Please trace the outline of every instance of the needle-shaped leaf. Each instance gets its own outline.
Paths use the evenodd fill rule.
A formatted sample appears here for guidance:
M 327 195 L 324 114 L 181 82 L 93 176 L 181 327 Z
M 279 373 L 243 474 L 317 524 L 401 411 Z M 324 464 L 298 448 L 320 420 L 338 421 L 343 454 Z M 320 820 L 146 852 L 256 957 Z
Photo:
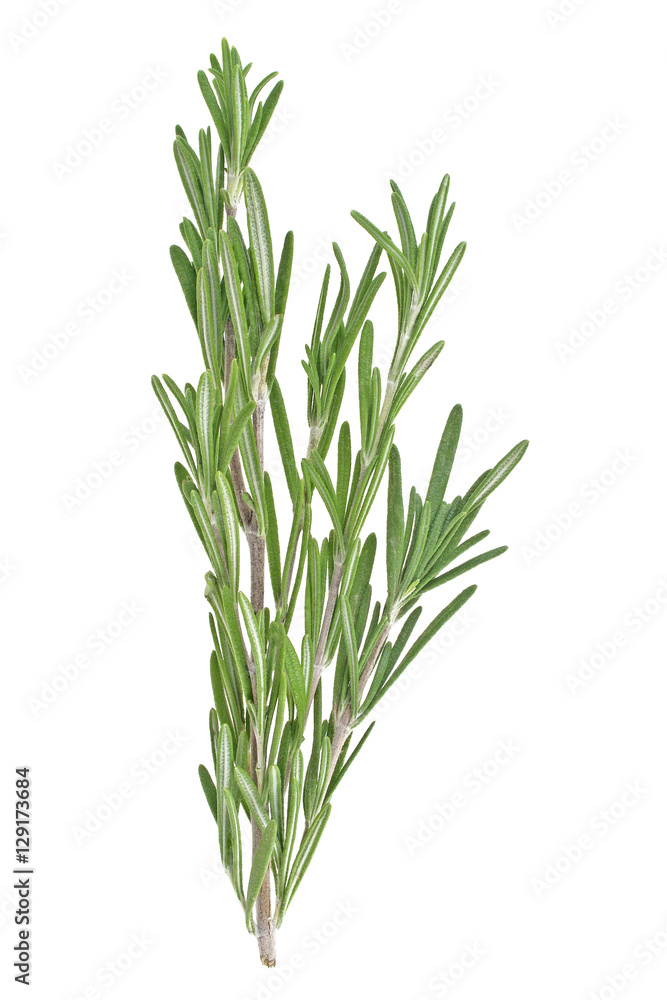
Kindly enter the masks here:
M 243 888 L 242 857 L 242 841 L 238 813 L 238 804 L 229 788 L 224 788 L 223 795 L 229 820 L 231 840 L 231 858 L 230 862 L 231 876 L 234 887 L 241 904 L 245 907 L 245 898 Z
M 507 550 L 507 546 L 501 546 L 472 558 L 445 573 L 430 580 L 425 585 L 420 587 L 420 593 L 424 593 L 454 579 L 460 575 L 484 563 L 501 555 Z
M 408 260 L 402 252 L 398 249 L 389 236 L 381 231 L 371 222 L 367 218 L 357 211 L 352 211 L 351 215 L 376 241 L 387 253 L 392 261 L 400 267 L 408 279 L 412 288 L 417 292 L 417 281 L 416 276 Z
M 387 500 L 386 557 L 388 592 L 388 607 L 393 607 L 398 587 L 403 558 L 404 525 L 404 514 L 400 455 L 396 446 L 392 445 L 389 460 L 388 491 Z
M 275 295 L 273 254 L 268 216 L 264 196 L 256 174 L 248 167 L 245 177 L 245 195 L 251 251 L 256 280 L 261 293 L 262 310 L 264 323 L 268 324 L 274 316 L 275 308 Z
M 217 823 L 217 794 L 215 785 L 207 768 L 203 765 L 199 765 L 198 772 L 203 791 L 214 818 Z
M 316 487 L 328 511 L 341 548 L 344 546 L 343 530 L 338 510 L 334 488 L 327 469 L 319 455 L 315 450 L 311 455 L 310 459 L 304 459 L 302 463 L 304 469 Z
M 220 246 L 223 271 L 225 279 L 225 287 L 234 329 L 236 349 L 242 383 L 247 393 L 250 386 L 250 375 L 248 341 L 248 329 L 237 265 L 228 235 L 221 229 L 220 236 Z
M 289 423 L 286 412 L 283 398 L 279 384 L 275 380 L 270 397 L 270 402 L 275 431 L 290 496 L 293 506 L 296 502 L 299 488 L 299 475 L 297 469 Z
M 264 489 L 267 519 L 266 524 L 266 548 L 272 591 L 275 604 L 279 605 L 281 594 L 281 563 L 279 531 L 272 486 L 268 472 L 264 472 Z
M 254 932 L 254 925 L 252 912 L 269 867 L 276 842 L 277 834 L 277 823 L 272 819 L 265 827 L 253 858 L 249 877 L 246 901 L 246 924 L 250 932 Z
M 251 653 L 256 675 L 256 703 L 259 714 L 258 720 L 260 727 L 260 731 L 263 731 L 263 722 L 265 702 L 266 674 L 266 669 L 264 649 L 257 622 L 251 603 L 245 595 L 239 591 L 238 600 L 244 624 L 250 643 Z
M 419 316 L 419 321 L 418 332 L 421 332 L 428 321 L 450 283 L 464 255 L 466 248 L 466 243 L 462 242 L 456 247 L 435 283 L 427 301 Z
M 462 407 L 457 403 L 451 410 L 442 435 L 434 463 L 425 502 L 429 503 L 432 510 L 438 508 L 444 498 L 459 440 L 462 421 Z
M 302 727 L 305 722 L 306 702 L 306 692 L 303 669 L 297 653 L 291 641 L 283 629 L 282 636 L 282 641 L 284 645 L 284 665 L 297 712 L 297 720 Z
M 198 72 L 198 80 L 202 94 L 209 110 L 223 147 L 227 156 L 229 157 L 229 133 L 222 111 L 206 74 L 203 70 Z
M 331 806 L 328 802 L 322 808 L 313 821 L 303 839 L 293 864 L 286 887 L 282 913 L 284 914 L 300 883 L 310 863 L 328 820 L 331 810 Z
M 229 726 L 222 725 L 218 739 L 218 757 L 216 773 L 218 830 L 221 858 L 224 866 L 227 870 L 230 863 L 231 837 L 227 807 L 223 795 L 223 790 L 231 788 L 233 775 L 234 757 L 234 752 L 232 736 Z
M 340 783 L 345 775 L 360 752 L 375 725 L 373 721 L 366 730 L 352 753 L 348 759 L 344 761 L 340 767 L 335 769 L 326 791 L 325 804 L 329 802 L 333 793 Z M 351 733 L 349 739 L 353 736 Z M 344 755 L 341 754 L 341 760 Z
M 437 615 L 407 652 L 400 663 L 394 670 L 384 685 L 376 699 L 375 703 L 381 699 L 409 665 L 433 638 L 444 624 L 457 613 L 476 591 L 477 587 L 473 585 L 462 592 L 444 609 Z
M 177 245 L 170 246 L 170 257 L 175 271 L 182 289 L 190 313 L 196 326 L 197 320 L 196 269 L 183 250 Z
M 173 429 L 192 475 L 196 480 L 197 472 L 194 459 L 191 451 L 189 442 L 184 432 L 183 424 L 179 421 L 167 394 L 158 376 L 153 376 L 151 381 L 154 390 L 169 422 Z
M 205 237 L 209 222 L 207 215 L 201 183 L 199 162 L 194 152 L 183 137 L 178 135 L 174 143 L 174 153 L 180 176 L 202 237 Z
M 269 822 L 269 817 L 263 804 L 260 796 L 255 785 L 244 768 L 234 764 L 234 773 L 237 785 L 242 799 L 245 803 L 251 815 L 262 831 L 265 829 Z
M 480 506 L 486 499 L 509 474 L 522 458 L 528 446 L 529 441 L 525 440 L 520 442 L 506 454 L 489 473 L 474 491 L 468 501 L 467 507 Z

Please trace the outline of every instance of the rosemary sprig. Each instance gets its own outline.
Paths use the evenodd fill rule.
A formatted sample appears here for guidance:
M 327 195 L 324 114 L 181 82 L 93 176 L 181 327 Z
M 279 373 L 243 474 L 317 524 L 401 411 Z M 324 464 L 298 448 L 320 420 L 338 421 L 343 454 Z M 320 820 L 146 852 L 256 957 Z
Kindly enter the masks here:
M 269 73 L 248 93 L 249 66 L 224 39 L 220 60 L 212 54 L 209 75 L 200 71 L 198 81 L 215 128 L 202 129 L 194 146 L 177 126 L 174 157 L 193 214 L 179 225 L 184 247 L 171 246 L 171 258 L 199 337 L 205 368 L 197 387 L 154 376 L 152 385 L 173 429 L 184 461 L 175 463 L 177 483 L 212 568 L 205 576 L 213 645 L 210 666 L 214 705 L 209 717 L 213 772 L 200 765 L 200 781 L 217 826 L 221 857 L 266 966 L 275 965 L 275 935 L 312 858 L 330 815 L 332 795 L 368 738 L 372 723 L 351 748 L 358 728 L 425 645 L 476 591 L 466 586 L 414 640 L 423 595 L 506 551 L 503 546 L 460 560 L 489 533 L 468 534 L 485 501 L 525 454 L 525 440 L 475 481 L 465 495 L 444 500 L 461 430 L 462 408 L 454 406 L 447 419 L 425 498 L 411 488 L 405 505 L 395 427 L 400 412 L 442 350 L 443 342 L 433 343 L 415 363 L 410 360 L 430 318 L 463 259 L 466 244 L 460 243 L 442 265 L 442 252 L 454 205 L 447 206 L 449 178 L 444 178 L 432 201 L 420 241 L 402 193 L 392 181 L 391 196 L 400 242 L 355 211 L 351 214 L 373 240 L 365 269 L 354 288 L 339 246 L 333 245 L 339 276 L 337 294 L 330 295 L 331 266 L 326 267 L 311 337 L 304 358 L 309 444 L 299 465 L 276 370 L 292 265 L 293 235 L 288 233 L 276 262 L 264 192 L 249 164 L 283 88 Z M 384 254 L 390 265 L 398 306 L 397 340 L 385 384 L 373 360 L 374 329 L 368 314 L 387 274 L 376 271 Z M 385 478 L 388 484 L 386 527 L 386 595 L 373 603 L 371 576 L 377 553 L 376 534 L 364 534 Z M 278 522 L 272 481 L 264 466 L 264 432 L 269 403 L 292 512 L 284 524 Z M 351 426 L 338 420 L 354 346 L 358 348 L 359 447 L 353 460 Z M 321 501 L 331 521 L 330 534 L 318 540 L 311 532 L 312 504 Z M 243 555 L 242 534 L 247 542 L 251 584 L 249 597 L 239 587 Z M 331 708 L 324 714 L 323 673 L 334 663 Z M 244 867 L 241 828 L 248 821 L 252 829 L 252 852 Z M 299 601 L 304 609 L 304 631 L 297 638 L 291 624 Z M 337 431 L 335 476 L 327 459 Z M 268 565 L 272 607 L 266 607 L 265 570 Z

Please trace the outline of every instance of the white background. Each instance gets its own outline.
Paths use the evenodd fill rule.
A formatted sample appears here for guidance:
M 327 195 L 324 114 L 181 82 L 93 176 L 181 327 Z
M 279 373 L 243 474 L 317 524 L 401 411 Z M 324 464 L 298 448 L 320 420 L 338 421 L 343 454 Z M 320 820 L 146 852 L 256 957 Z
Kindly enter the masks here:
M 35 998 L 224 996 L 228 998 L 369 996 L 605 1000 L 658 1000 L 667 989 L 665 631 L 667 583 L 665 540 L 664 294 L 665 278 L 664 38 L 655 3 L 587 0 L 557 2 L 414 2 L 336 3 L 258 0 L 53 1 L 9 0 L 2 9 L 3 144 L 0 265 L 2 269 L 2 512 L 0 536 L 3 669 L 0 891 L 2 981 L 13 978 L 12 793 L 15 766 L 31 765 L 34 795 L 33 993 Z M 335 798 L 333 817 L 279 936 L 281 976 L 261 968 L 231 888 L 216 872 L 216 834 L 195 771 L 208 758 L 209 648 L 201 557 L 172 476 L 177 449 L 168 428 L 156 422 L 149 375 L 166 371 L 182 383 L 200 374 L 199 346 L 166 252 L 185 208 L 170 146 L 176 121 L 192 136 L 209 119 L 195 79 L 224 32 L 261 75 L 277 67 L 285 81 L 282 114 L 254 162 L 268 199 L 275 243 L 289 227 L 296 231 L 295 270 L 279 372 L 299 446 L 305 445 L 303 356 L 330 239 L 339 240 L 354 275 L 363 265 L 371 240 L 348 216 L 356 207 L 383 227 L 392 225 L 386 175 L 398 176 L 418 220 L 445 171 L 458 205 L 448 245 L 470 244 L 456 285 L 423 341 L 447 338 L 445 353 L 399 421 L 405 485 L 423 486 L 449 407 L 460 400 L 469 441 L 455 471 L 454 489 L 467 485 L 523 436 L 532 439 L 526 459 L 489 503 L 484 525 L 510 553 L 473 574 L 480 587 L 468 610 L 418 661 L 420 671 L 381 713 L 375 732 Z M 393 292 L 388 283 L 374 312 L 379 345 L 391 346 L 394 326 Z M 81 827 L 123 784 L 132 794 L 92 835 L 81 837 Z M 121 462 L 81 503 L 66 501 L 113 451 Z M 105 117 L 112 127 L 78 164 L 67 152 Z M 39 708 L 55 679 L 82 654 L 88 665 Z M 491 763 L 501 740 L 517 748 L 506 763 Z M 97 629 L 115 637 L 100 653 L 90 645 Z M 133 934 L 147 942 L 125 960 Z M 430 616 L 457 592 L 430 601 Z M 469 775 L 478 766 L 485 772 L 479 791 Z M 446 810 L 458 792 L 466 804 Z

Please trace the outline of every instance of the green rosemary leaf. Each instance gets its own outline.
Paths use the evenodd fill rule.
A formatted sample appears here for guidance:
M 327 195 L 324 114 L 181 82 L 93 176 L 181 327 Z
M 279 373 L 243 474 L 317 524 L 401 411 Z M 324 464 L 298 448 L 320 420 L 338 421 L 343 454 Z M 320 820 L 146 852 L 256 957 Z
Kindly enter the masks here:
M 348 493 L 351 468 L 351 444 L 349 423 L 345 421 L 341 426 L 339 434 L 336 493 L 336 498 L 341 523 L 344 519 Z
M 297 722 L 302 731 L 305 722 L 306 702 L 306 690 L 302 666 L 297 653 L 290 639 L 282 628 L 281 640 L 284 651 L 284 667 L 289 683 L 297 714 Z
M 231 855 L 230 864 L 231 876 L 234 887 L 241 904 L 245 907 L 245 898 L 243 890 L 242 855 L 242 843 L 240 826 L 238 816 L 238 804 L 229 788 L 224 788 L 223 795 L 229 820 L 231 839 Z
M 197 289 L 198 323 L 207 366 L 217 377 L 220 371 L 219 362 L 222 355 L 224 328 L 223 311 L 216 251 L 211 241 L 207 239 L 203 242 L 202 267 L 197 274 Z
M 322 460 L 326 458 L 336 426 L 344 394 L 346 381 L 345 371 L 343 370 L 335 385 L 335 388 L 331 397 L 329 398 L 327 406 L 326 423 L 317 447 L 317 451 Z
M 240 408 L 227 433 L 220 442 L 220 451 L 218 459 L 219 472 L 225 473 L 228 468 L 237 449 L 251 417 L 256 407 L 255 400 L 249 400 Z
M 331 806 L 328 802 L 322 808 L 305 834 L 292 866 L 285 890 L 285 895 L 281 914 L 284 915 L 310 863 L 328 820 L 331 810 Z
M 462 259 L 466 249 L 466 243 L 462 242 L 455 249 L 444 267 L 433 288 L 419 316 L 415 340 L 430 318 L 437 305 L 450 283 Z
M 268 770 L 269 788 L 269 801 L 271 816 L 276 823 L 277 829 L 277 840 L 282 846 L 284 832 L 282 777 L 279 767 L 274 764 L 270 766 Z
M 438 614 L 410 648 L 403 658 L 401 662 L 393 671 L 384 685 L 376 699 L 376 703 L 381 699 L 409 665 L 413 661 L 447 621 L 457 613 L 476 591 L 477 587 L 473 585 L 462 592 L 444 609 Z
M 167 394 L 158 376 L 154 375 L 151 380 L 153 388 L 165 414 L 173 429 L 187 463 L 192 476 L 196 479 L 197 473 L 195 462 L 190 447 L 189 443 L 183 431 L 182 425 L 179 421 Z
M 184 217 L 179 227 L 179 229 L 186 245 L 192 256 L 192 261 L 196 272 L 201 266 L 201 254 L 203 242 L 202 237 L 195 226 L 190 219 Z
M 497 464 L 488 474 L 471 495 L 466 506 L 472 506 L 479 507 L 487 498 L 508 475 L 518 463 L 525 453 L 529 442 L 525 440 L 519 443 L 502 459 Z
M 432 579 L 418 589 L 422 594 L 454 579 L 460 575 L 502 554 L 507 550 L 508 546 L 502 546 L 477 556 L 459 565 L 446 573 Z
M 434 463 L 426 499 L 430 504 L 432 509 L 438 508 L 444 498 L 459 440 L 462 421 L 462 407 L 458 404 L 452 408 L 442 435 Z
M 219 548 L 212 526 L 201 496 L 197 489 L 193 487 L 189 492 L 188 499 L 193 511 L 200 530 L 200 534 L 206 551 L 218 579 L 223 581 L 226 575 Z
M 400 454 L 396 446 L 392 445 L 389 462 L 387 509 L 386 548 L 386 559 L 388 594 L 388 607 L 393 607 L 397 592 L 403 557 L 404 526 L 404 516 Z
M 216 514 L 218 521 L 218 530 L 224 535 L 227 566 L 228 582 L 235 596 L 237 592 L 239 584 L 240 561 L 239 554 L 239 525 L 233 496 L 231 488 L 225 477 L 218 471 L 215 478 L 216 488 L 214 495 L 216 503 Z
M 334 771 L 326 791 L 324 803 L 326 805 L 330 800 L 333 793 L 340 783 L 361 750 L 375 725 L 373 721 L 366 730 L 348 759 L 345 761 L 342 754 L 341 755 L 344 761 L 339 768 Z M 352 733 L 347 741 L 351 740 Z
M 370 388 L 372 368 L 374 331 L 372 322 L 368 320 L 364 325 L 361 335 L 359 345 L 358 378 L 359 407 L 362 448 L 366 448 L 368 441 L 368 425 L 370 405 Z
M 254 134 L 252 142 L 247 144 L 244 155 L 243 164 L 247 165 L 264 134 L 272 116 L 283 88 L 283 82 L 279 81 L 274 87 L 269 94 L 261 109 L 256 113 L 261 114 L 261 124 Z
M 234 765 L 234 773 L 240 794 L 248 809 L 250 814 L 262 831 L 266 828 L 269 823 L 269 817 L 255 785 L 252 781 L 246 770 L 238 765 Z
M 289 783 L 287 812 L 285 826 L 284 848 L 283 849 L 279 880 L 280 886 L 279 896 L 283 898 L 285 885 L 292 857 L 296 836 L 297 826 L 303 788 L 303 773 L 304 765 L 303 754 L 300 749 L 295 756 L 291 775 Z
M 259 631 L 256 618 L 251 604 L 247 597 L 239 590 L 238 600 L 244 624 L 250 643 L 252 659 L 255 669 L 256 691 L 256 704 L 258 711 L 258 722 L 260 729 L 260 735 L 263 731 L 263 724 L 266 690 L 266 665 L 263 644 Z
M 211 708 L 209 712 L 209 734 L 211 743 L 212 757 L 214 770 L 215 770 L 217 761 L 217 743 L 219 731 L 219 724 L 218 715 L 215 708 Z
M 210 127 L 206 130 L 200 128 L 199 137 L 199 147 L 202 190 L 206 211 L 208 225 L 212 228 L 214 241 L 219 227 L 219 221 L 217 215 L 218 202 L 213 171 Z
M 274 381 L 270 397 L 270 403 L 276 436 L 292 504 L 296 505 L 299 488 L 299 475 L 297 469 L 289 423 L 286 413 L 283 397 L 278 382 Z
M 222 264 L 225 281 L 225 287 L 235 334 L 235 340 L 241 380 L 246 393 L 250 391 L 250 370 L 248 348 L 248 328 L 236 261 L 234 257 L 230 240 L 227 234 L 221 229 L 220 236 L 220 245 Z
M 227 158 L 229 158 L 230 154 L 229 133 L 221 110 L 215 95 L 205 72 L 202 69 L 198 74 L 198 80 L 202 94 L 209 110 Z
M 254 932 L 254 925 L 252 912 L 270 863 L 277 837 L 277 823 L 272 819 L 266 826 L 253 858 L 249 877 L 246 901 L 246 924 L 250 932 Z
M 421 380 L 437 358 L 444 347 L 444 340 L 433 345 L 419 360 L 410 371 L 402 377 L 391 408 L 390 420 L 395 420 L 402 407 L 415 390 Z
M 266 548 L 271 585 L 275 604 L 279 606 L 281 595 L 281 563 L 279 533 L 275 506 L 271 482 L 268 472 L 264 472 L 264 488 L 267 518 L 266 527 Z
M 417 261 L 417 243 L 413 224 L 403 196 L 397 184 L 393 180 L 390 182 L 392 190 L 392 203 L 400 234 L 403 253 L 413 268 Z
M 232 783 L 234 754 L 233 741 L 231 731 L 228 725 L 222 724 L 218 739 L 218 758 L 216 772 L 217 802 L 217 814 L 220 850 L 223 866 L 228 869 L 230 862 L 231 839 L 228 812 L 223 794 L 225 788 L 229 789 Z
M 205 486 L 206 495 L 210 497 L 214 486 L 214 476 L 216 463 L 213 413 L 216 403 L 215 383 L 211 372 L 207 370 L 201 376 L 197 391 L 197 431 L 200 444 L 203 463 L 202 474 L 202 482 Z
M 352 614 L 348 597 L 342 594 L 341 601 L 341 609 L 343 632 L 343 639 L 346 647 L 352 720 L 356 718 L 359 708 L 359 665 L 357 643 Z
M 416 276 L 408 260 L 405 256 L 395 245 L 386 232 L 382 232 L 371 222 L 367 218 L 357 211 L 352 211 L 351 215 L 376 241 L 387 253 L 390 258 L 395 264 L 399 266 L 407 278 L 412 288 L 417 292 L 417 283 Z
M 214 698 L 215 710 L 216 715 L 221 724 L 226 724 L 234 729 L 230 714 L 225 697 L 224 683 L 222 679 L 222 672 L 217 653 L 213 651 L 210 658 L 210 672 L 211 684 Z
M 193 211 L 202 239 L 205 237 L 209 222 L 206 211 L 201 183 L 199 162 L 194 152 L 183 137 L 178 136 L 174 143 L 174 154 L 181 179 L 187 196 Z
M 196 326 L 197 320 L 196 268 L 179 245 L 171 245 L 170 250 L 170 258 L 184 295 L 190 313 Z
M 200 764 L 198 770 L 200 782 L 213 816 L 217 824 L 217 793 L 215 785 L 205 765 Z
M 344 546 L 343 531 L 341 520 L 339 516 L 334 488 L 327 469 L 317 451 L 312 453 L 310 459 L 303 459 L 302 464 L 304 470 L 316 487 L 323 501 L 332 520 L 333 526 L 341 548 Z
M 256 174 L 249 168 L 245 176 L 245 196 L 252 260 L 258 286 L 260 290 L 264 323 L 268 324 L 274 316 L 275 308 L 275 296 L 273 254 L 268 216 L 264 196 Z

